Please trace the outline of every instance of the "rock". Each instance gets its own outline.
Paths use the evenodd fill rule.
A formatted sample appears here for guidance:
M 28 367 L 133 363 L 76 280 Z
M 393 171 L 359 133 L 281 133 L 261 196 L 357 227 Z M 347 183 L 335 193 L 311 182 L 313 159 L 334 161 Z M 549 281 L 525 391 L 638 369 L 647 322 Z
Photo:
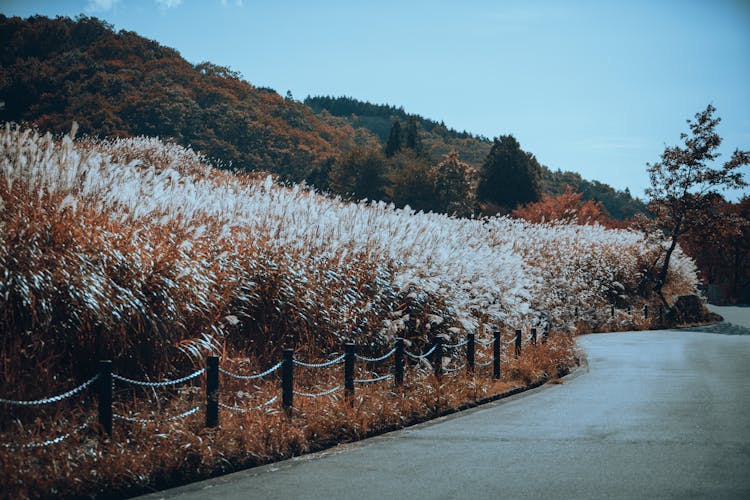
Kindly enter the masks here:
M 696 295 L 685 295 L 679 297 L 668 313 L 668 323 L 676 325 L 711 323 L 720 322 L 723 318 L 719 315 L 708 310 L 704 305 L 701 299 Z

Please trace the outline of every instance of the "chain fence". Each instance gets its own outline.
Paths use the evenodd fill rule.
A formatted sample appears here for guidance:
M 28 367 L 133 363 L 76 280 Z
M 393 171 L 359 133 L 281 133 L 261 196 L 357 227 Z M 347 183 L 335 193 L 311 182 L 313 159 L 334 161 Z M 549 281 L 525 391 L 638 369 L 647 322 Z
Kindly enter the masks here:
M 334 359 L 327 362 L 319 363 L 310 363 L 299 361 L 301 360 L 294 359 L 294 364 L 300 366 L 308 368 L 322 368 L 331 366 L 336 365 L 344 361 L 345 357 L 345 354 L 343 354 L 338 357 Z
M 468 344 L 469 343 L 468 339 L 467 339 L 455 344 L 442 344 L 443 347 L 447 349 L 459 348 L 464 346 Z
M 199 376 L 205 372 L 206 368 L 202 368 L 184 377 L 178 379 L 155 382 L 134 380 L 117 374 L 112 373 L 112 378 L 132 385 L 148 387 L 162 387 L 172 385 L 176 385 L 190 380 Z
M 262 378 L 267 376 L 271 374 L 277 370 L 282 366 L 282 362 L 280 362 L 265 371 L 256 374 L 250 375 L 241 375 L 230 372 L 222 368 L 219 369 L 220 373 L 235 379 L 242 380 L 252 380 Z
M 113 418 L 129 422 L 142 424 L 161 423 L 173 421 L 185 418 L 197 412 L 203 408 L 203 405 L 199 405 L 175 416 L 160 418 L 145 418 L 131 417 L 117 414 L 113 414 Z
M 329 395 L 334 393 L 344 388 L 341 384 L 334 387 L 325 391 L 318 393 L 310 393 L 294 390 L 293 393 L 295 395 L 304 397 L 315 398 Z
M 81 392 L 88 387 L 98 379 L 99 373 L 87 381 L 76 387 L 64 393 L 38 400 L 20 400 L 0 399 L 0 403 L 17 406 L 33 406 L 50 404 L 65 400 Z
M 435 344 L 432 348 L 425 353 L 420 355 L 412 353 L 406 350 L 404 350 L 404 354 L 405 354 L 411 358 L 416 360 L 420 360 L 428 358 L 437 348 L 437 344 Z
M 355 384 L 375 383 L 394 379 L 396 386 L 403 385 L 405 359 L 409 358 L 416 361 L 427 361 L 434 353 L 436 358 L 434 365 L 435 375 L 439 377 L 441 373 L 454 373 L 466 369 L 495 365 L 494 377 L 499 378 L 500 357 L 503 350 L 500 346 L 516 345 L 515 357 L 520 355 L 522 342 L 536 344 L 536 332 L 533 328 L 530 336 L 522 335 L 521 329 L 508 341 L 500 340 L 499 333 L 495 332 L 495 339 L 478 340 L 471 335 L 455 343 L 443 343 L 439 339 L 426 352 L 419 354 L 404 349 L 404 339 L 397 340 L 396 346 L 380 356 L 372 357 L 356 354 L 354 344 L 347 344 L 345 354 L 335 354 L 333 359 L 319 363 L 305 362 L 294 358 L 293 350 L 285 349 L 283 360 L 261 372 L 247 375 L 238 374 L 220 367 L 217 356 L 209 356 L 207 366 L 177 379 L 157 381 L 139 380 L 126 377 L 111 371 L 111 361 L 100 361 L 100 372 L 81 384 L 61 394 L 34 400 L 0 399 L 0 404 L 31 407 L 57 403 L 76 396 L 98 381 L 98 422 L 107 434 L 112 435 L 112 420 L 143 424 L 163 423 L 183 419 L 195 414 L 202 409 L 206 408 L 206 427 L 218 426 L 218 409 L 222 408 L 235 413 L 247 413 L 265 409 L 281 400 L 281 406 L 287 410 L 293 409 L 293 396 L 317 398 L 331 395 L 345 389 L 348 398 L 354 393 Z M 206 374 L 206 402 L 174 416 L 145 418 L 137 416 L 112 413 L 113 387 L 115 381 L 142 387 L 154 388 L 177 385 L 194 379 Z M 249 381 L 267 377 L 281 370 L 282 391 L 259 405 L 240 407 L 220 402 L 218 397 L 219 389 L 219 374 L 238 380 Z M 305 392 L 294 388 L 294 366 L 319 370 L 344 363 L 344 384 L 319 392 Z M 0 449 L 27 449 L 42 448 L 63 442 L 86 429 L 96 420 L 96 414 L 68 432 L 44 441 L 24 443 L 0 443 Z M 381 363 L 393 356 L 394 372 L 383 375 L 374 374 L 369 378 L 354 378 L 355 359 L 365 363 Z M 442 362 L 444 350 L 457 349 L 472 344 L 467 350 L 465 363 L 452 368 L 443 368 Z M 477 345 L 483 348 L 494 347 L 492 358 L 487 361 L 479 362 L 474 359 L 474 349 Z M 543 343 L 549 335 L 549 324 L 545 323 L 541 335 Z M 611 307 L 609 313 L 615 319 L 615 308 Z M 648 309 L 644 307 L 643 316 L 648 318 Z M 661 322 L 663 312 L 659 308 L 658 317 Z M 581 310 L 576 309 L 576 318 L 580 317 Z
M 356 359 L 371 363 L 380 362 L 385 360 L 391 356 L 397 351 L 394 347 L 387 353 L 379 357 L 371 358 L 359 355 L 360 354 L 355 354 Z
M 0 446 L 7 449 L 34 449 L 47 447 L 65 441 L 74 435 L 77 434 L 90 426 L 94 419 L 93 416 L 87 419 L 84 423 L 78 426 L 69 432 L 54 438 L 43 441 L 20 444 L 12 443 L 2 443 Z
M 393 378 L 393 374 L 386 374 L 388 375 L 378 376 L 373 378 L 365 379 L 353 379 L 354 384 L 355 383 L 371 383 L 378 382 L 386 380 Z
M 448 368 L 444 368 L 443 371 L 447 373 L 450 373 L 457 372 L 466 368 L 467 367 L 467 363 L 463 363 L 463 364 L 457 367 L 449 369 Z
M 252 407 L 246 408 L 242 408 L 230 405 L 225 404 L 220 402 L 218 403 L 220 407 L 227 409 L 234 412 L 243 413 L 247 413 L 260 410 L 275 403 L 279 399 L 277 394 L 267 401 L 259 405 Z

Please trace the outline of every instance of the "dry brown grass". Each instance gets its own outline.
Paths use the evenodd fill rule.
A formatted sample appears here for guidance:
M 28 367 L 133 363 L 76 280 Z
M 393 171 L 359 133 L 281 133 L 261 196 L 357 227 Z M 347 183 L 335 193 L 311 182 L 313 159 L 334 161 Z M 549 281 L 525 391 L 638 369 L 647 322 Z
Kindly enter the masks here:
M 203 411 L 174 422 L 138 424 L 116 420 L 112 439 L 102 439 L 93 425 L 64 442 L 43 449 L 29 450 L 22 449 L 0 454 L 0 491 L 9 498 L 96 496 L 126 496 L 279 460 L 399 428 L 477 403 L 493 395 L 563 373 L 576 363 L 575 343 L 565 334 L 551 336 L 549 343 L 526 347 L 521 357 L 502 360 L 502 379 L 492 380 L 490 367 L 479 368 L 473 376 L 462 370 L 436 379 L 430 366 L 407 364 L 404 386 L 395 389 L 392 380 L 356 386 L 354 398 L 349 399 L 340 391 L 330 396 L 315 398 L 295 397 L 294 408 L 290 416 L 276 403 L 262 410 L 238 413 L 221 408 L 219 428 L 205 429 Z M 178 414 L 204 402 L 204 386 L 197 382 L 177 390 L 117 390 L 114 408 L 116 413 L 146 417 L 156 414 L 165 416 Z M 0 434 L 0 442 L 26 442 L 42 439 L 84 420 L 91 411 L 92 402 L 84 398 L 68 405 L 55 416 L 54 424 L 46 426 L 41 417 L 33 429 L 19 426 Z M 255 406 L 279 393 L 277 377 L 255 384 L 223 376 L 221 380 L 221 402 L 242 408 Z M 318 392 L 341 383 L 343 365 L 323 369 L 295 368 L 296 389 L 306 392 Z M 355 378 L 372 378 L 375 369 L 390 370 L 390 361 L 375 365 L 359 362 Z M 246 373 L 247 363 L 226 361 L 222 364 L 232 371 Z M 460 356 L 450 366 L 461 365 Z

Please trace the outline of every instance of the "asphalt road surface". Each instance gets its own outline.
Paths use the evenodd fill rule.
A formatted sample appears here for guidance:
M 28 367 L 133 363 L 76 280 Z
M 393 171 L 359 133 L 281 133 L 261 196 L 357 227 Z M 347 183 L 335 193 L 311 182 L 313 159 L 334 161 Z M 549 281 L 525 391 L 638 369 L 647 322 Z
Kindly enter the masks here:
M 323 452 L 154 494 L 153 498 L 363 499 L 562 498 L 750 498 L 750 336 L 678 331 L 602 334 L 580 337 L 579 344 L 586 351 L 589 363 L 557 385 L 549 385 L 514 397 L 361 442 L 342 446 Z

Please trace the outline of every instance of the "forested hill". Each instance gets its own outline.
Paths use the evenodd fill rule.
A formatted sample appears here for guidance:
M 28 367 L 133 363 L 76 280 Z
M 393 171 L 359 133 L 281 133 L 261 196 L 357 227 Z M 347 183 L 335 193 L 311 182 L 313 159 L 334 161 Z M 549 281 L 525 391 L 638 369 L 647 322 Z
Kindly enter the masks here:
M 364 102 L 351 97 L 309 96 L 303 101 L 316 113 L 324 113 L 346 119 L 356 130 L 366 129 L 377 136 L 381 144 L 385 147 L 394 119 L 405 123 L 412 119 L 417 121 L 423 149 L 432 157 L 438 158 L 451 151 L 456 151 L 461 159 L 477 168 L 481 167 L 493 144 L 487 137 L 473 135 L 465 131 L 461 132 L 446 127 L 444 123 L 431 120 L 415 114 L 409 114 L 402 107 Z M 619 191 L 604 183 L 583 179 L 578 173 L 556 170 L 541 166 L 541 187 L 543 192 L 554 194 L 562 194 L 568 185 L 576 192 L 582 193 L 584 200 L 600 201 L 606 210 L 608 215 L 619 220 L 630 218 L 637 213 L 646 211 L 644 203 L 631 195 L 628 191 Z
M 582 178 L 580 174 L 568 171 L 552 170 L 546 167 L 542 167 L 542 174 L 541 185 L 543 192 L 557 195 L 565 192 L 566 187 L 570 186 L 574 191 L 583 194 L 583 200 L 600 201 L 610 217 L 619 220 L 629 219 L 638 213 L 646 213 L 646 204 L 639 199 L 632 196 L 627 188 L 623 191 L 616 190 L 609 185 L 595 180 L 591 181 Z
M 107 23 L 88 17 L 51 19 L 38 16 L 27 19 L 0 16 L 0 102 L 0 121 L 33 122 L 43 131 L 68 132 L 73 121 L 78 122 L 82 133 L 100 137 L 149 135 L 162 137 L 193 148 L 221 163 L 243 169 L 272 171 L 289 180 L 313 180 L 342 153 L 358 143 L 369 145 L 377 142 L 373 134 L 356 131 L 342 119 L 323 119 L 301 103 L 282 97 L 272 90 L 253 87 L 231 70 L 208 63 L 190 64 L 176 51 L 128 31 L 115 32 Z
M 350 98 L 308 97 L 304 103 L 280 96 L 275 90 L 253 86 L 232 70 L 206 62 L 191 65 L 175 50 L 128 31 L 115 31 L 112 26 L 95 18 L 82 16 L 76 19 L 35 16 L 27 19 L 0 16 L 0 122 L 32 123 L 42 131 L 66 133 L 74 120 L 82 133 L 97 137 L 157 136 L 197 150 L 213 160 L 216 165 L 251 171 L 270 171 L 291 182 L 305 181 L 326 190 L 337 187 L 330 174 L 337 162 L 359 146 L 373 152 L 385 146 L 394 120 L 401 120 L 419 135 L 419 165 L 412 169 L 413 158 L 399 155 L 386 164 L 384 199 L 415 206 L 413 180 L 452 151 L 479 172 L 494 143 L 487 138 L 449 129 L 445 124 L 407 113 L 403 108 L 386 105 L 376 105 Z M 602 201 L 605 209 L 616 218 L 628 217 L 639 208 L 637 200 L 606 185 L 583 180 L 577 174 L 554 172 L 542 167 L 540 184 L 543 192 L 563 192 L 565 181 L 587 198 Z M 340 194 L 353 192 L 345 182 Z M 441 210 L 438 206 L 427 204 L 423 208 Z
M 473 135 L 465 131 L 461 132 L 448 128 L 445 124 L 414 114 L 409 114 L 402 107 L 364 102 L 351 97 L 309 96 L 303 101 L 317 114 L 324 110 L 334 116 L 347 119 L 352 126 L 359 129 L 363 128 L 375 134 L 384 146 L 394 120 L 400 120 L 404 125 L 411 119 L 415 119 L 418 123 L 421 142 L 426 153 L 435 158 L 439 158 L 452 151 L 456 151 L 462 160 L 479 167 L 486 157 L 492 146 L 492 140 L 485 137 Z

